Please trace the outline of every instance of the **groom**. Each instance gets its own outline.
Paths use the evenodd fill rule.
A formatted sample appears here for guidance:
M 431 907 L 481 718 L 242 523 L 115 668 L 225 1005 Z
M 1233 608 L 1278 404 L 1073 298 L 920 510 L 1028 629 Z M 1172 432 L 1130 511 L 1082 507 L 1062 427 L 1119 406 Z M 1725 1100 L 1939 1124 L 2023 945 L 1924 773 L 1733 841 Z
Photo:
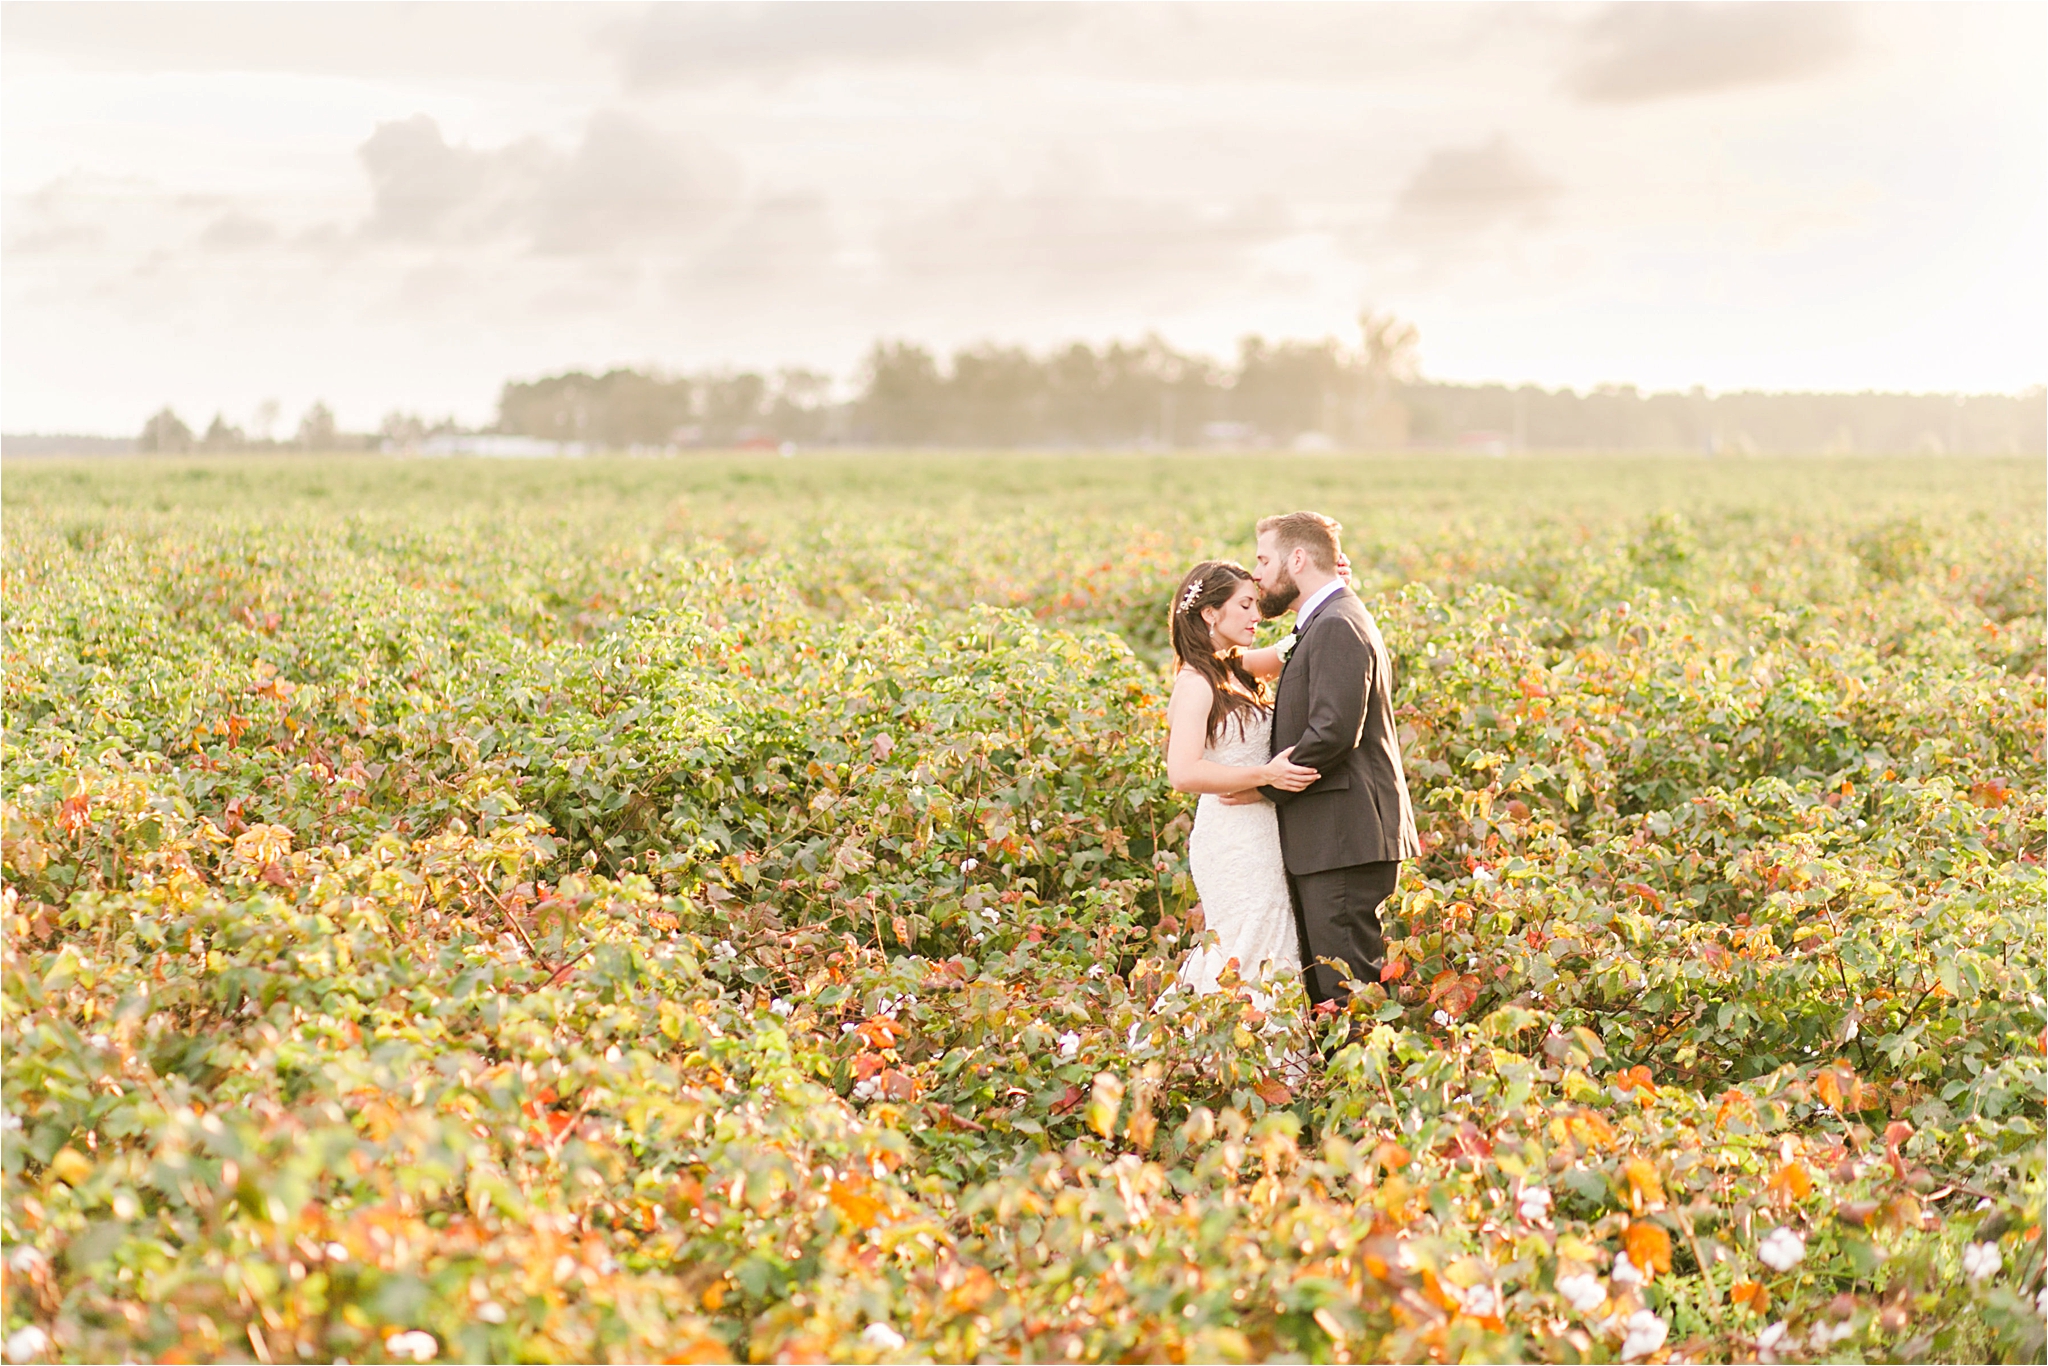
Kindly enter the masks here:
M 1293 762 L 1318 769 L 1324 776 L 1299 793 L 1264 787 L 1262 795 L 1276 804 L 1309 1001 L 1348 1004 L 1345 974 L 1319 959 L 1340 959 L 1357 981 L 1377 982 L 1385 960 L 1379 906 L 1395 889 L 1401 859 L 1418 856 L 1420 849 L 1402 768 L 1393 708 L 1390 658 L 1373 617 L 1339 575 L 1339 524 L 1315 512 L 1297 512 L 1258 521 L 1255 579 L 1261 591 L 1260 609 L 1267 619 L 1295 610 L 1294 645 L 1279 676 L 1272 732 L 1273 752 L 1293 748 Z

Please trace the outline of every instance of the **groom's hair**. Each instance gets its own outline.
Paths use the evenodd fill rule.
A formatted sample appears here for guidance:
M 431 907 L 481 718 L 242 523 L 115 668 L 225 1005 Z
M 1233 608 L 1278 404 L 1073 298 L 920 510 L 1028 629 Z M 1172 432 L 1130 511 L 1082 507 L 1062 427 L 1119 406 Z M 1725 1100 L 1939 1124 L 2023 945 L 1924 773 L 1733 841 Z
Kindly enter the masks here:
M 1256 525 L 1256 534 L 1275 533 L 1275 549 L 1283 559 L 1298 547 L 1306 551 L 1310 562 L 1326 573 L 1336 572 L 1341 526 L 1335 520 L 1315 512 L 1304 511 L 1261 518 Z

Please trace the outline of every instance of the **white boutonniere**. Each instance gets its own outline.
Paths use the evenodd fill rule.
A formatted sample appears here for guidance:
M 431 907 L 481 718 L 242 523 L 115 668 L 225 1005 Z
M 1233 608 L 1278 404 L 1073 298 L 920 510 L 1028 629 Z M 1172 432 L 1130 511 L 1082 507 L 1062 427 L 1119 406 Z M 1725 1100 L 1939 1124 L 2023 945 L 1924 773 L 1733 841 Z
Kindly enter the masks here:
M 1280 662 L 1284 665 L 1298 643 L 1300 633 L 1296 628 L 1279 640 L 1274 647 Z

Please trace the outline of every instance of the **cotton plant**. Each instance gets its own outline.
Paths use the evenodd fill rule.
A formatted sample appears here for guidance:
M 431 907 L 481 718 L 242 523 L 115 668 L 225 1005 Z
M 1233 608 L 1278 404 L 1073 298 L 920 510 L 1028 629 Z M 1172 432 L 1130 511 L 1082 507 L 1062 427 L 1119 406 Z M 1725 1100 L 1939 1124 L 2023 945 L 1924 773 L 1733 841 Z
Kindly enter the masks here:
M 1786 1272 L 1803 1260 L 1807 1251 L 1806 1240 L 1794 1230 L 1781 1226 L 1772 1230 L 1758 1246 L 1758 1256 L 1766 1265 L 1779 1272 Z

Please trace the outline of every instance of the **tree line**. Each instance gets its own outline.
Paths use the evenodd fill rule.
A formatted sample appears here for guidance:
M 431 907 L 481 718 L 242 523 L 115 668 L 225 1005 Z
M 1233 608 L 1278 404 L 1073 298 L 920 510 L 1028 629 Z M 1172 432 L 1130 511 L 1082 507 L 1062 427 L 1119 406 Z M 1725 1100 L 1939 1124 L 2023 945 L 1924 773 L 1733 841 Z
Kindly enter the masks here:
M 943 360 L 929 348 L 906 341 L 876 342 L 844 394 L 828 375 L 805 369 L 664 373 L 622 368 L 598 374 L 574 371 L 504 384 L 493 433 L 616 451 L 799 445 L 1091 448 L 1279 447 L 1383 451 L 1426 449 L 1885 454 L 2048 454 L 2048 405 L 2039 386 L 2017 395 L 1643 392 L 1628 384 L 1586 390 L 1433 382 L 1418 374 L 1416 329 L 1386 314 L 1367 314 L 1356 342 L 1244 339 L 1231 363 L 1177 350 L 1155 336 L 1096 347 L 1079 342 L 1041 353 L 988 343 L 958 349 Z M 315 403 L 288 442 L 252 439 L 220 417 L 197 435 L 168 408 L 149 420 L 136 444 L 144 451 L 377 448 L 413 451 L 461 430 L 455 422 L 393 411 L 375 433 L 342 433 L 325 403 Z

